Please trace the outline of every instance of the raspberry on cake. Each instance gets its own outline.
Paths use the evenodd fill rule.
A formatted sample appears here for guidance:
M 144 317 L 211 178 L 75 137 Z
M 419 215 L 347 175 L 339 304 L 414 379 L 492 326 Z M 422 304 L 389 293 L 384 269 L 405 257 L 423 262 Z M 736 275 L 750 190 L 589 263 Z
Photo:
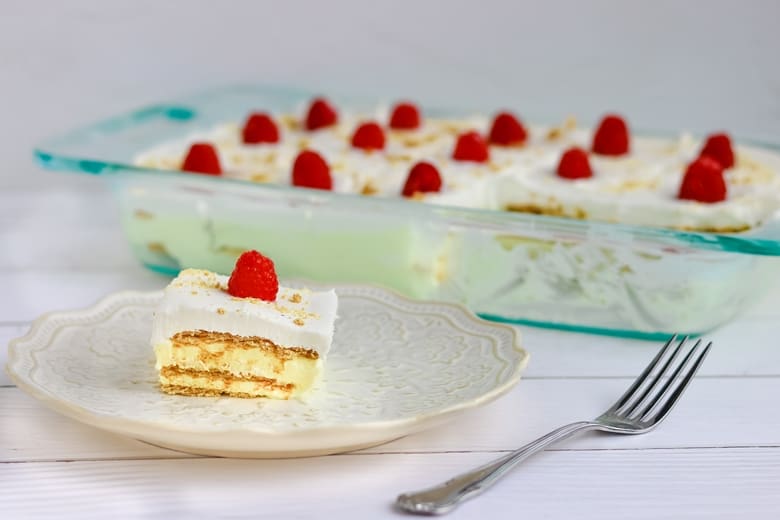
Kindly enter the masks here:
M 367 122 L 359 125 L 355 131 L 352 137 L 351 143 L 354 148 L 362 149 L 367 151 L 374 150 L 382 150 L 385 146 L 385 139 L 384 132 L 381 126 L 374 122 Z
M 213 175 L 220 175 L 222 172 L 217 152 L 213 145 L 206 143 L 198 142 L 191 145 L 181 167 L 183 171 Z
M 503 146 L 518 146 L 524 144 L 527 138 L 527 131 L 519 120 L 512 113 L 506 112 L 501 112 L 494 118 L 489 135 L 489 140 L 491 144 Z
M 727 195 L 727 189 L 723 174 L 723 165 L 716 160 L 707 156 L 702 156 L 689 165 L 685 172 L 678 195 L 679 199 L 696 201 L 704 203 L 713 203 L 725 200 Z
M 421 124 L 421 119 L 420 112 L 417 106 L 409 102 L 401 102 L 394 107 L 391 113 L 389 127 L 395 130 L 413 130 L 419 128 Z
M 609 156 L 621 156 L 629 153 L 630 145 L 629 132 L 628 127 L 624 119 L 617 115 L 611 114 L 604 117 L 600 123 L 594 135 L 592 147 L 592 151 L 597 154 Z
M 442 184 L 441 177 L 435 166 L 427 162 L 418 162 L 410 171 L 402 191 L 403 197 L 412 197 L 419 193 L 440 192 Z
M 719 162 L 724 169 L 732 168 L 735 162 L 733 150 L 730 137 L 724 133 L 718 133 L 709 135 L 700 153 L 702 157 L 709 157 Z
M 296 158 L 293 164 L 292 175 L 292 185 L 302 187 L 327 190 L 331 190 L 333 183 L 328 164 L 322 156 L 316 152 L 309 150 L 303 150 Z
M 324 98 L 317 98 L 313 100 L 307 113 L 305 124 L 307 130 L 312 131 L 332 126 L 338 122 L 338 115 L 335 108 Z
M 241 255 L 230 278 L 203 270 L 185 269 L 169 284 L 155 313 L 151 341 L 155 354 L 161 389 L 165 393 L 196 396 L 264 397 L 282 399 L 299 396 L 309 390 L 321 375 L 325 358 L 331 346 L 337 309 L 337 296 L 334 290 L 315 292 L 308 290 L 279 287 L 272 261 L 254 250 Z
M 562 156 L 558 165 L 556 172 L 559 177 L 570 179 L 590 178 L 593 175 L 587 154 L 582 148 L 574 147 L 567 150 Z
M 468 161 L 482 163 L 489 161 L 489 152 L 488 147 L 483 137 L 477 131 L 469 131 L 458 136 L 453 153 L 453 159 L 460 161 Z
M 245 144 L 274 143 L 279 142 L 279 133 L 277 125 L 269 115 L 265 113 L 252 113 L 248 118 L 242 130 L 242 139 Z

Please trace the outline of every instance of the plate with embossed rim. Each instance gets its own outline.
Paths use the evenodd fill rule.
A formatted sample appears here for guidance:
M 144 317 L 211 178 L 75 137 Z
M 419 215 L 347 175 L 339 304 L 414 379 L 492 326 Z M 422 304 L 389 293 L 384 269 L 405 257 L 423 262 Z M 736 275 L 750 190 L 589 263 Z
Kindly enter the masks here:
M 256 458 L 301 457 L 350 451 L 377 445 L 442 424 L 460 413 L 486 403 L 509 391 L 518 381 L 528 359 L 514 328 L 480 319 L 460 305 L 415 301 L 378 287 L 358 285 L 336 285 L 340 308 L 332 348 L 325 362 L 322 381 L 301 400 L 246 399 L 225 397 L 189 397 L 163 394 L 158 387 L 154 355 L 149 343 L 153 311 L 163 293 L 122 292 L 109 296 L 89 309 L 44 315 L 34 322 L 28 335 L 10 342 L 7 370 L 15 384 L 60 413 L 99 428 L 167 448 L 203 455 Z

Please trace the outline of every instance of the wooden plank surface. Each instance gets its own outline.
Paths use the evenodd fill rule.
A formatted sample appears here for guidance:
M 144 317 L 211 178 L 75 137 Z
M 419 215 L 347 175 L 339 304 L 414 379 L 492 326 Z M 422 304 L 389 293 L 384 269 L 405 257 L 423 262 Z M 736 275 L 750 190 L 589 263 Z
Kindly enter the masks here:
M 390 504 L 398 493 L 432 485 L 493 458 L 489 453 L 443 453 L 394 455 L 342 455 L 299 460 L 267 461 L 216 459 L 188 459 L 6 464 L 0 472 L 0 501 L 11 518 L 27 518 L 40 515 L 86 519 L 120 516 L 124 518 L 397 518 Z M 780 478 L 780 449 L 736 448 L 732 449 L 689 449 L 617 451 L 548 452 L 535 456 L 481 498 L 467 503 L 450 518 L 530 518 L 677 519 L 682 517 L 763 519 L 776 518 Z
M 446 425 L 367 450 L 374 453 L 400 453 L 462 451 L 497 451 L 514 449 L 563 424 L 593 418 L 607 408 L 627 386 L 628 379 L 524 380 L 509 394 L 495 402 L 464 414 Z M 593 433 L 571 440 L 562 449 L 603 449 L 626 450 L 684 447 L 713 448 L 721 447 L 780 446 L 780 413 L 776 412 L 776 396 L 780 394 L 780 378 L 702 378 L 695 383 L 662 427 L 647 435 L 618 437 Z M 16 388 L 1 388 L 0 393 L 0 423 L 5 424 L 6 442 L 0 443 L 0 462 L 43 460 L 69 460 L 169 456 L 159 449 L 83 425 L 49 410 Z M 766 410 L 762 415 L 754 411 Z

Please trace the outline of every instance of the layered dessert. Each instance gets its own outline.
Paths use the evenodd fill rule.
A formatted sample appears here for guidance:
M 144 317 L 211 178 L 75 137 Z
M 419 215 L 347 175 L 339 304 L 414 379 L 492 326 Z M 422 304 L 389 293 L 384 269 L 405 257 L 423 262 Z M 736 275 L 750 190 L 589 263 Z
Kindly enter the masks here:
M 627 333 L 701 333 L 729 319 L 750 300 L 772 268 L 772 258 L 712 251 L 683 244 L 711 240 L 709 235 L 666 240 L 656 232 L 573 225 L 557 219 L 511 219 L 501 212 L 518 212 L 706 232 L 750 234 L 770 219 L 778 205 L 780 160 L 774 152 L 733 144 L 728 135 L 718 132 L 699 140 L 686 134 L 664 139 L 634 136 L 624 117 L 608 114 L 592 128 L 582 128 L 571 118 L 557 125 L 527 125 L 515 114 L 504 112 L 489 116 L 441 117 L 426 114 L 411 102 L 353 112 L 318 98 L 295 111 L 259 112 L 156 147 L 136 157 L 139 166 L 192 172 L 187 176 L 137 175 L 127 180 L 122 193 L 124 223 L 139 258 L 157 270 L 199 265 L 227 273 L 242 250 L 261 249 L 276 259 L 280 275 L 324 282 L 379 283 L 411 297 L 459 302 L 488 318 Z M 255 190 L 244 182 L 203 183 L 205 175 L 296 187 L 302 190 Z M 320 198 L 314 190 L 325 190 L 354 196 Z M 492 212 L 451 212 L 450 207 L 482 208 Z M 713 234 L 712 243 L 729 239 Z
M 181 170 L 258 182 L 282 184 L 368 196 L 399 197 L 439 205 L 525 212 L 592 220 L 710 232 L 737 232 L 752 229 L 768 219 L 780 205 L 778 165 L 767 162 L 734 145 L 728 135 L 719 131 L 700 141 L 684 133 L 677 140 L 634 137 L 624 117 L 609 113 L 592 129 L 580 128 L 572 118 L 557 126 L 526 126 L 517 115 L 503 111 L 490 118 L 483 115 L 457 118 L 426 117 L 420 108 L 406 101 L 365 113 L 344 111 L 320 97 L 296 113 L 253 112 L 243 121 L 226 123 L 186 139 L 161 145 L 138 156 L 135 163 L 143 167 Z
M 155 312 L 151 340 L 155 355 L 161 390 L 165 393 L 196 396 L 264 397 L 282 399 L 300 396 L 312 388 L 322 373 L 324 361 L 331 346 L 337 309 L 336 291 L 314 292 L 309 290 L 279 287 L 273 263 L 270 259 L 255 251 L 247 251 L 240 256 L 230 277 L 222 276 L 206 270 L 184 269 L 165 289 L 163 298 Z

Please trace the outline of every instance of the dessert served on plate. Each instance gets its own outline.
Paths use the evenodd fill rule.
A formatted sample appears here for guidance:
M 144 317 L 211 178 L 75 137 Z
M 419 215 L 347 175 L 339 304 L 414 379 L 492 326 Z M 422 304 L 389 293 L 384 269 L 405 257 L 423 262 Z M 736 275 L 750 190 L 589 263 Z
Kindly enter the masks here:
M 463 306 L 436 302 L 411 300 L 377 286 L 328 284 L 309 288 L 326 292 L 332 287 L 338 295 L 338 314 L 333 340 L 321 381 L 301 399 L 228 399 L 174 396 L 161 393 L 149 345 L 149 333 L 161 300 L 166 297 L 163 291 L 145 292 L 127 291 L 113 294 L 87 309 L 47 314 L 34 321 L 28 335 L 9 342 L 7 371 L 16 385 L 60 413 L 87 424 L 159 446 L 202 455 L 272 458 L 312 456 L 362 449 L 444 424 L 467 410 L 479 407 L 514 389 L 529 359 L 517 329 L 478 319 Z
M 299 396 L 309 390 L 321 375 L 325 358 L 331 346 L 338 303 L 335 290 L 316 292 L 308 290 L 279 287 L 273 261 L 256 251 L 247 251 L 240 256 L 230 277 L 222 276 L 205 270 L 185 269 L 168 286 L 155 312 L 151 341 L 155 352 L 161 390 L 166 393 L 199 396 L 265 397 L 283 399 Z
M 777 167 L 734 145 L 726 133 L 714 133 L 701 142 L 683 133 L 677 140 L 633 136 L 624 117 L 607 114 L 594 129 L 579 128 L 572 118 L 558 126 L 527 126 L 514 114 L 502 111 L 494 116 L 429 117 L 417 106 L 406 101 L 367 113 L 351 112 L 318 97 L 298 113 L 253 112 L 242 122 L 227 122 L 207 131 L 148 150 L 136 157 L 136 165 L 152 168 L 175 169 L 266 183 L 274 183 L 356 194 L 391 197 L 404 197 L 441 205 L 526 212 L 592 220 L 710 232 L 739 232 L 761 225 L 780 205 L 780 175 Z

